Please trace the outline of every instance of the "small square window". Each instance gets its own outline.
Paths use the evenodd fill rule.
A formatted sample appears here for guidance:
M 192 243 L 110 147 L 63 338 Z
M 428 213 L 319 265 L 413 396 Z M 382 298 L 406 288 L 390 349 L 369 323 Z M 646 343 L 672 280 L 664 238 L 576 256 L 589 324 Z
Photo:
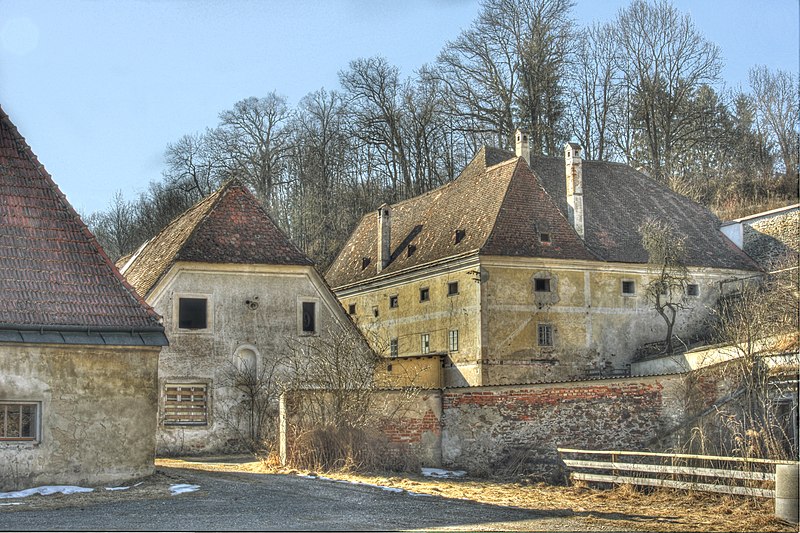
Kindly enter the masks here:
M 302 302 L 302 333 L 316 333 L 316 302 Z
M 348 313 L 351 315 L 355 315 L 356 313 L 356 304 L 349 304 L 348 309 Z
M 534 281 L 534 288 L 535 292 L 551 292 L 551 278 L 536 278 Z
M 424 302 L 429 301 L 429 288 L 421 288 L 420 291 L 420 302 Z
M 398 296 L 394 295 L 389 297 L 389 307 L 392 308 L 398 308 L 399 304 L 398 303 Z
M 205 329 L 208 327 L 207 302 L 207 298 L 179 298 L 179 314 L 178 327 L 181 329 Z
M 548 245 L 551 241 L 551 238 L 549 233 L 540 233 L 539 235 L 539 239 L 541 243 L 548 243 Z
M 20 403 L 2 402 L 0 405 L 0 441 L 34 441 L 38 439 L 39 416 L 39 404 L 30 402 Z
M 422 334 L 421 337 L 421 352 L 422 354 L 426 354 L 430 352 L 430 338 L 429 334 Z
M 543 347 L 553 347 L 553 336 L 552 325 L 548 324 L 539 324 L 537 330 L 538 328 L 538 346 Z
M 622 280 L 622 295 L 635 295 L 635 282 L 628 280 Z
M 694 297 L 699 296 L 699 285 L 697 284 L 688 284 L 686 287 L 686 292 L 687 296 L 692 296 Z
M 448 282 L 448 296 L 456 295 L 459 294 L 459 286 L 458 281 Z
M 398 347 L 398 338 L 394 338 L 390 340 L 390 356 L 394 358 L 395 357 L 397 357 L 399 352 Z
M 450 352 L 459 352 L 459 334 L 458 330 L 450 330 L 448 333 L 448 347 Z
M 373 316 L 377 318 L 379 315 L 379 310 L 378 306 L 373 306 L 372 309 Z

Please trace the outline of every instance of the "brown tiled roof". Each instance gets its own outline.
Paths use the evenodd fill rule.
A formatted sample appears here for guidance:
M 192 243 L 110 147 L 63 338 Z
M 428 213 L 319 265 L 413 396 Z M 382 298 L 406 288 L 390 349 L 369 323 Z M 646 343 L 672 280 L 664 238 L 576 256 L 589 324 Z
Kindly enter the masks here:
M 624 164 L 595 161 L 582 161 L 585 233 L 585 245 L 604 262 L 647 263 L 648 255 L 643 247 L 638 228 L 650 217 L 671 221 L 678 232 L 686 236 L 687 264 L 691 266 L 754 270 L 759 268 L 719 231 L 721 223 L 715 215 L 699 204 L 657 183 L 642 173 Z M 532 156 L 530 165 L 544 187 L 563 212 L 567 213 L 565 170 L 564 158 Z
M 158 316 L 127 284 L 11 122 L 7 114 L 0 107 L 0 286 L 2 293 L 0 300 L 0 340 L 18 340 L 48 342 L 68 342 L 66 336 L 80 344 L 81 330 L 103 331 L 108 334 L 106 339 L 96 336 L 86 343 L 129 344 L 166 344 Z M 131 336 L 136 332 L 147 332 L 146 340 L 137 335 L 135 341 L 112 341 L 113 331 L 126 332 Z M 31 330 L 40 330 L 35 336 Z
M 145 297 L 162 276 L 178 261 L 210 263 L 299 265 L 313 265 L 312 261 L 295 246 L 277 226 L 246 187 L 232 179 L 214 193 L 190 208 L 174 220 L 152 239 L 144 244 L 129 257 L 121 259 L 118 263 L 125 277 Z
M 726 268 L 757 269 L 755 265 L 718 231 L 719 221 L 705 208 L 655 183 L 640 172 L 621 164 L 583 161 L 585 241 L 581 240 L 567 220 L 565 164 L 562 158 L 533 157 L 530 166 L 512 153 L 484 147 L 453 182 L 419 196 L 391 206 L 391 263 L 380 273 L 388 275 L 427 263 L 470 253 L 494 256 L 517 256 L 633 263 L 647 263 L 647 256 L 637 229 L 650 216 L 670 219 L 687 238 L 690 265 Z M 334 288 L 365 281 L 377 276 L 377 213 L 365 215 L 327 272 L 326 279 Z M 539 233 L 550 233 L 550 245 L 539 242 Z M 456 245 L 454 237 L 456 230 L 465 230 L 464 238 Z

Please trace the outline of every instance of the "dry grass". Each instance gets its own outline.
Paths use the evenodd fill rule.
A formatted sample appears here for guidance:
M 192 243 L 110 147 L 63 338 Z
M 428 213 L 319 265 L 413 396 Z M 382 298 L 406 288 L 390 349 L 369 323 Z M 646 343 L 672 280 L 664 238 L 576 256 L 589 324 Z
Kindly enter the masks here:
M 624 529 L 646 531 L 796 531 L 798 529 L 773 518 L 773 500 L 757 499 L 663 490 L 643 492 L 627 485 L 610 490 L 593 489 L 583 485 L 563 487 L 540 484 L 526 484 L 470 479 L 431 479 L 415 475 L 379 474 L 369 475 L 335 472 L 325 472 L 325 477 L 398 488 L 448 498 L 469 500 L 482 503 L 527 509 L 560 516 L 581 518 L 599 529 Z M 227 462 L 214 462 L 171 459 L 159 459 L 156 465 L 169 467 L 216 471 L 277 474 L 310 474 L 296 470 L 280 468 L 272 461 L 254 461 L 235 464 Z

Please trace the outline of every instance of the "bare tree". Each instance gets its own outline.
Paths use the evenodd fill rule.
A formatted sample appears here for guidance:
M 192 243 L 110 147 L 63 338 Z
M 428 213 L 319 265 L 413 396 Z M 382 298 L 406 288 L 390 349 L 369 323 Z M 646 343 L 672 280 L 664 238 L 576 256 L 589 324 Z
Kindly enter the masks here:
M 672 175 L 674 159 L 682 141 L 693 132 L 693 121 L 684 113 L 688 103 L 702 83 L 716 82 L 721 66 L 720 53 L 718 47 L 705 39 L 696 29 L 689 16 L 681 14 L 665 0 L 657 0 L 651 3 L 644 0 L 636 0 L 620 12 L 614 25 L 616 39 L 625 60 L 621 64 L 625 84 L 631 89 L 632 113 L 629 118 L 636 126 L 640 134 L 629 158 L 641 161 L 651 170 L 655 179 L 666 183 Z
M 118 190 L 114 195 L 108 209 L 103 212 L 96 212 L 87 218 L 87 224 L 108 255 L 115 260 L 131 252 L 138 245 L 136 232 L 134 207 L 124 199 L 122 192 Z
M 752 68 L 749 75 L 756 111 L 756 118 L 761 126 L 769 133 L 770 138 L 778 147 L 783 165 L 783 172 L 788 176 L 792 176 L 796 180 L 798 173 L 798 157 L 800 157 L 800 133 L 798 129 L 800 125 L 800 88 L 797 77 L 787 72 L 781 71 L 771 72 L 764 66 Z
M 642 239 L 642 243 L 649 256 L 649 263 L 655 271 L 655 278 L 648 283 L 645 293 L 653 308 L 663 319 L 666 325 L 666 354 L 673 354 L 673 331 L 678 312 L 688 307 L 686 303 L 686 287 L 690 279 L 685 263 L 685 236 L 678 234 L 674 228 L 665 222 L 655 219 L 649 219 L 639 229 Z
M 167 167 L 163 174 L 168 185 L 182 189 L 195 203 L 209 194 L 221 183 L 222 156 L 214 145 L 214 136 L 212 131 L 205 134 L 184 135 L 177 142 L 168 144 L 165 153 L 165 162 Z

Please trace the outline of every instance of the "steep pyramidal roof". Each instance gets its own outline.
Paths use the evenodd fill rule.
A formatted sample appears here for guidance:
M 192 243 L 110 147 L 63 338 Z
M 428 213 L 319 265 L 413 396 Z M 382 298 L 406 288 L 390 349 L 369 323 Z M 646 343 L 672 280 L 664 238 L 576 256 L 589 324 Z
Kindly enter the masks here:
M 0 340 L 9 341 L 105 344 L 140 344 L 165 345 L 166 341 L 156 313 L 129 287 L 38 160 L 5 112 L 0 107 L 0 290 Z M 94 337 L 86 334 L 91 330 L 95 331 Z M 121 336 L 112 333 L 127 332 Z
M 248 189 L 235 180 L 231 180 L 206 198 L 190 208 L 174 220 L 152 239 L 143 244 L 136 252 L 120 261 L 120 267 L 123 274 L 139 293 L 146 296 L 164 274 L 178 261 L 213 263 L 300 265 L 313 265 L 312 261 L 296 247 L 272 220 Z
M 585 241 L 579 237 L 567 219 L 565 163 L 562 158 L 533 156 L 530 164 L 508 152 L 484 147 L 454 181 L 434 190 L 391 206 L 391 261 L 379 275 L 388 275 L 428 263 L 473 253 L 494 256 L 514 256 L 629 263 L 647 263 L 647 256 L 637 229 L 649 216 L 670 219 L 679 231 L 687 236 L 689 265 L 754 270 L 756 266 L 718 231 L 719 221 L 708 210 L 656 183 L 628 166 L 612 163 L 583 161 Z M 377 213 L 366 213 L 326 274 L 327 280 L 332 287 L 342 287 L 366 281 L 377 276 Z M 549 233 L 550 242 L 540 242 L 539 235 Z M 463 237 L 456 243 L 456 230 Z

